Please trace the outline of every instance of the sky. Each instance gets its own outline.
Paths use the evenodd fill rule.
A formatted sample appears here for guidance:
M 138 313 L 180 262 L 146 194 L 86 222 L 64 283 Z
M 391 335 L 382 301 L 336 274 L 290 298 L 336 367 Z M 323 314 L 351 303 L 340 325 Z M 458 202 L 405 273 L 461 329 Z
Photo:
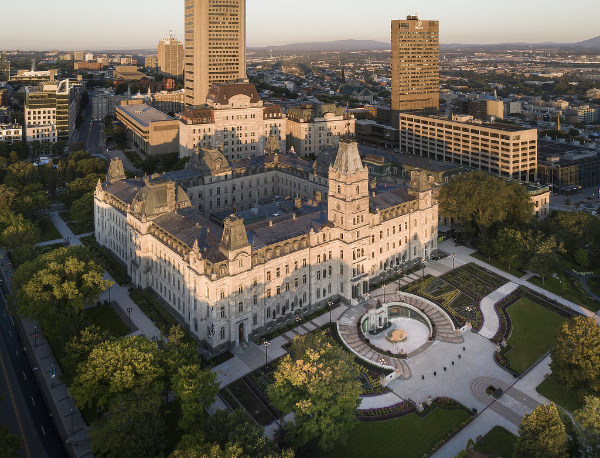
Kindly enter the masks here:
M 418 14 L 421 19 L 440 20 L 440 38 L 442 43 L 565 42 L 577 42 L 600 35 L 600 0 L 576 0 L 572 3 L 566 3 L 562 0 L 423 0 L 411 3 L 399 0 L 247 0 L 247 43 L 249 47 L 277 45 L 292 43 L 349 39 L 369 39 L 390 42 L 390 19 L 404 19 L 407 14 Z M 10 15 L 13 20 L 3 20 L 0 29 L 0 49 L 29 49 L 42 50 L 155 48 L 159 39 L 166 37 L 171 28 L 181 40 L 183 36 L 183 0 L 61 0 L 28 0 L 19 2 L 10 2 L 10 6 L 2 9 L 2 15 Z

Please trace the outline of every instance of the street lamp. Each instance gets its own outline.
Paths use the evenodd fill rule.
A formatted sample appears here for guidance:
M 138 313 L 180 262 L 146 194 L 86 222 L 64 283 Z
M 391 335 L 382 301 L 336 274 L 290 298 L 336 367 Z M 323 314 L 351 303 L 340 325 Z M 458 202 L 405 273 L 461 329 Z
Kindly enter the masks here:
M 422 278 L 424 278 L 425 274 L 425 269 L 426 263 L 424 258 L 422 261 Z
M 379 363 L 382 365 L 386 365 L 387 363 L 386 359 L 382 357 L 381 359 L 380 357 Z
M 128 319 L 128 330 L 131 331 L 131 314 L 133 310 L 133 308 L 131 307 L 127 307 Z
M 70 409 L 71 419 L 71 434 L 75 433 L 74 432 L 74 413 L 73 408 Z
M 263 344 L 265 348 L 265 370 L 268 363 L 268 346 L 271 344 L 270 341 L 265 340 L 263 343 Z
M 110 305 L 111 303 L 111 290 L 112 286 L 110 286 L 108 290 L 108 301 Z
M 329 320 L 331 326 L 332 320 L 332 312 L 333 302 L 331 301 L 328 302 L 329 314 Z
M 37 346 L 37 339 L 38 335 L 37 326 L 34 326 L 34 342 L 36 348 Z
M 386 287 L 385 283 L 383 287 L 384 295 L 384 305 L 386 302 Z
M 453 265 L 452 270 L 456 269 L 455 268 L 455 260 L 456 254 L 454 253 L 451 254 Z

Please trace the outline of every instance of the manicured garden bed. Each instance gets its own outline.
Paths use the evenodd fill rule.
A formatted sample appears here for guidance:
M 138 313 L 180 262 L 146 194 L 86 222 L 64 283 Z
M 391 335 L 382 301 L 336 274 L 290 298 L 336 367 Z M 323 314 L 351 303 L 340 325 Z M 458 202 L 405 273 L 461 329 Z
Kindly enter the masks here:
M 472 416 L 463 409 L 448 409 L 440 407 L 436 407 L 423 418 L 414 413 L 392 420 L 373 422 L 361 422 L 357 424 L 345 442 L 335 447 L 332 456 L 343 458 L 353 457 L 398 456 L 405 458 L 429 456 L 471 420 Z
M 498 426 L 495 426 L 480 440 L 475 444 L 474 448 L 475 450 L 488 456 L 499 456 L 508 458 L 512 456 L 517 436 L 516 436 L 502 427 Z
M 506 359 L 509 368 L 519 373 L 523 372 L 554 346 L 556 334 L 566 319 L 527 298 L 522 298 L 508 308 L 508 312 L 512 323 L 512 332 L 507 342 L 509 346 L 503 355 Z
M 259 394 L 252 390 L 250 386 L 247 382 L 244 377 L 229 385 L 221 391 L 222 396 L 233 409 L 237 408 L 235 400 L 239 401 L 239 403 L 256 422 L 263 426 L 269 425 L 278 418 L 273 412 L 271 407 L 266 404 Z

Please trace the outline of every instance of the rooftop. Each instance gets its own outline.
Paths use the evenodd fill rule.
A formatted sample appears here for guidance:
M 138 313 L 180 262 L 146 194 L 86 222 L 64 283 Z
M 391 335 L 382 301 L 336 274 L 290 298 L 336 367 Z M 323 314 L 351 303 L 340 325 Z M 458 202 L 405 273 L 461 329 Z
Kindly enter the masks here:
M 536 130 L 537 129 L 528 128 L 517 125 L 505 124 L 498 122 L 493 123 L 477 121 L 472 119 L 467 121 L 461 120 L 455 120 L 447 116 L 442 112 L 433 112 L 429 109 L 425 111 L 418 111 L 420 110 L 401 112 L 399 117 L 406 116 L 411 116 L 423 118 L 428 118 L 434 120 L 439 120 L 445 122 L 449 122 L 462 125 L 466 125 L 508 132 L 512 132 Z
M 149 127 L 151 122 L 166 121 L 171 121 L 173 118 L 152 107 L 145 104 L 136 104 L 132 105 L 125 105 L 117 106 L 116 109 L 123 112 L 126 115 L 134 120 L 135 122 L 144 127 Z

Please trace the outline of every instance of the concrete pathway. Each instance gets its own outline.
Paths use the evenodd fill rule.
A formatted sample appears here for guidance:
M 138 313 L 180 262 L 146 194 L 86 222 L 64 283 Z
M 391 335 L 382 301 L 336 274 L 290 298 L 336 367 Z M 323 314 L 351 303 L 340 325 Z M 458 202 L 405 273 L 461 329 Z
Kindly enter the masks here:
M 358 410 L 365 410 L 377 408 L 382 408 L 391 406 L 400 403 L 405 400 L 392 391 L 373 396 L 362 396 L 360 405 Z
M 105 271 L 104 278 L 113 281 L 114 285 L 108 290 L 102 293 L 100 297 L 101 302 L 105 301 L 116 302 L 123 312 L 124 316 L 128 316 L 128 310 L 131 309 L 131 320 L 133 325 L 144 335 L 149 339 L 158 338 L 162 335 L 156 326 L 130 298 L 128 288 L 120 285 Z M 58 212 L 53 212 L 49 214 L 50 218 L 65 240 L 68 240 L 70 245 L 82 245 L 80 238 L 85 236 L 85 234 L 79 235 L 75 235 L 61 217 Z
M 491 293 L 481 300 L 480 306 L 483 316 L 483 325 L 478 334 L 490 340 L 498 331 L 500 326 L 500 321 L 498 316 L 494 307 L 496 303 L 500 301 L 517 289 L 519 285 L 513 282 L 509 282 Z
M 600 324 L 600 316 L 592 311 L 586 309 L 577 304 L 526 281 L 480 260 L 470 256 L 475 250 L 469 248 L 461 245 L 456 245 L 452 240 L 447 240 L 439 244 L 439 249 L 449 253 L 451 252 L 456 253 L 456 261 L 459 265 L 463 264 L 474 263 L 479 265 L 503 277 L 512 282 L 526 287 L 579 313 L 594 318 Z M 452 258 L 448 257 L 438 261 L 446 265 L 452 265 Z
M 314 329 L 324 326 L 329 322 L 330 314 L 326 311 L 324 314 L 302 325 L 296 327 L 291 331 L 279 336 L 271 341 L 267 349 L 252 342 L 245 343 L 243 348 L 239 348 L 234 351 L 234 357 L 216 366 L 213 370 L 217 375 L 217 380 L 220 384 L 220 388 L 224 387 L 265 365 L 266 361 L 271 362 L 287 354 L 287 350 L 282 347 L 287 344 L 297 335 L 303 335 L 309 332 L 307 328 L 313 327 Z M 331 319 L 334 323 L 342 313 L 348 309 L 344 304 L 331 311 Z

